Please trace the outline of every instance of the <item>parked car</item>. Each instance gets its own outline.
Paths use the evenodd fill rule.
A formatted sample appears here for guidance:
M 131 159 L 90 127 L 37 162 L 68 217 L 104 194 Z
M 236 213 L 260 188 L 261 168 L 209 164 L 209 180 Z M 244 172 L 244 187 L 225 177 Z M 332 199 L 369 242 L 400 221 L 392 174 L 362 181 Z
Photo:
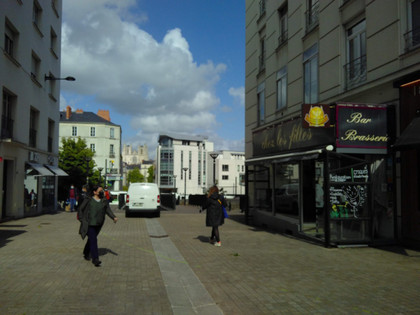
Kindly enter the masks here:
M 129 187 L 126 197 L 126 201 L 125 212 L 127 218 L 132 214 L 144 214 L 148 213 L 155 214 L 158 218 L 160 215 L 160 206 L 161 206 L 159 189 L 156 183 L 132 183 Z
M 293 184 L 288 184 L 280 186 L 280 188 L 276 190 L 275 200 L 275 204 L 276 212 L 298 216 L 298 210 L 299 212 L 298 203 L 298 198 L 299 186 L 298 182 Z

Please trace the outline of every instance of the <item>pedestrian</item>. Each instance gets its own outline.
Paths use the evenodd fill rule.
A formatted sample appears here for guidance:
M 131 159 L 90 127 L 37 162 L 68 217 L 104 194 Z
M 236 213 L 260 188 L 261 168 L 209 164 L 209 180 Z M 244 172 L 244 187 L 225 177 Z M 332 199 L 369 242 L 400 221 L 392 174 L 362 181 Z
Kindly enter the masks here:
M 75 211 L 75 206 L 77 197 L 77 193 L 75 188 L 73 184 L 72 184 L 69 191 L 69 194 L 68 199 L 69 197 L 70 210 L 71 212 Z
M 98 235 L 105 221 L 105 214 L 109 216 L 116 223 L 118 219 L 110 208 L 109 203 L 104 196 L 104 192 L 102 186 L 93 186 L 92 189 L 91 196 L 86 197 L 78 210 L 78 218 L 81 223 L 79 233 L 84 240 L 86 236 L 89 236 L 83 251 L 83 255 L 86 260 L 92 260 L 92 262 L 96 267 L 100 266 L 101 262 L 99 259 L 98 245 L 97 240 Z
M 212 227 L 212 230 L 210 239 L 210 243 L 220 247 L 221 245 L 219 230 L 219 226 L 224 224 L 224 215 L 222 205 L 225 207 L 227 206 L 226 201 L 223 196 L 219 194 L 219 190 L 217 186 L 212 186 L 209 190 L 208 194 L 202 209 L 206 209 L 206 226 Z
M 77 208 L 80 208 L 81 204 L 82 204 L 84 199 L 88 196 L 88 188 L 89 188 L 88 184 L 84 185 L 83 184 L 82 189 L 80 195 L 78 197 L 77 204 Z
M 33 189 L 32 189 L 30 193 L 31 207 L 36 207 L 36 194 Z

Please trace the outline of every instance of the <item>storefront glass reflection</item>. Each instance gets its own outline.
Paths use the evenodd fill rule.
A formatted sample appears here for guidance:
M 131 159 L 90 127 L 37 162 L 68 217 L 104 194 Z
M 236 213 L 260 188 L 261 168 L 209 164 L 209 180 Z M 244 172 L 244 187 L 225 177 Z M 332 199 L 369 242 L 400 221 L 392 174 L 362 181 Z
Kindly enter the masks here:
M 299 163 L 294 163 L 282 164 L 278 163 L 274 165 L 275 175 L 274 181 L 275 203 L 275 214 L 283 214 L 297 217 L 299 214 Z

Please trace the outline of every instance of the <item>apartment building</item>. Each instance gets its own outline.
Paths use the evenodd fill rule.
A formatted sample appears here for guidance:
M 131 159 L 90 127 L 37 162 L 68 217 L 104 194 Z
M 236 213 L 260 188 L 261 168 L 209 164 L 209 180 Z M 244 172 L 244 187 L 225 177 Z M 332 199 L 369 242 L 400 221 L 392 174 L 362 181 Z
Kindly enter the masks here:
M 259 224 L 330 246 L 354 244 L 377 244 L 392 243 L 398 240 L 412 244 L 420 245 L 420 211 L 419 184 L 420 158 L 416 151 L 419 145 L 420 120 L 417 115 L 420 111 L 420 0 L 383 0 L 379 1 L 357 0 L 246 0 L 246 105 L 245 134 L 247 218 Z
M 223 150 L 210 153 L 211 160 L 210 160 L 213 165 L 213 171 L 209 172 L 209 174 L 214 173 L 214 181 L 211 183 L 215 182 L 220 190 L 222 190 L 225 195 L 229 195 L 233 196 L 245 194 L 245 153 L 241 152 Z
M 0 220 L 7 218 L 18 218 L 39 213 L 56 208 L 57 185 L 58 181 L 57 176 L 66 175 L 58 166 L 58 133 L 59 111 L 60 72 L 62 5 L 62 0 L 2 0 L 0 4 L 0 32 L 2 39 L 0 43 L 2 51 L 0 58 L 0 85 L 2 97 L 1 116 L 0 157 Z
M 111 190 L 119 191 L 122 187 L 122 168 L 121 145 L 121 126 L 111 122 L 110 114 L 108 110 L 98 110 L 97 114 L 90 112 L 86 112 L 78 108 L 74 113 L 69 105 L 65 111 L 60 112 L 59 136 L 61 145 L 61 138 L 71 138 L 76 139 L 80 137 L 86 141 L 87 147 L 95 153 L 93 158 L 96 164 L 97 169 L 100 170 L 105 182 Z
M 206 192 L 209 186 L 213 184 L 211 178 L 209 178 L 209 169 L 212 165 L 210 159 L 209 153 L 213 151 L 213 142 L 208 141 L 207 137 L 201 136 L 194 136 L 171 133 L 159 135 L 157 151 L 156 170 L 155 176 L 161 192 L 165 192 L 170 193 L 174 192 L 183 197 L 192 194 L 202 194 Z

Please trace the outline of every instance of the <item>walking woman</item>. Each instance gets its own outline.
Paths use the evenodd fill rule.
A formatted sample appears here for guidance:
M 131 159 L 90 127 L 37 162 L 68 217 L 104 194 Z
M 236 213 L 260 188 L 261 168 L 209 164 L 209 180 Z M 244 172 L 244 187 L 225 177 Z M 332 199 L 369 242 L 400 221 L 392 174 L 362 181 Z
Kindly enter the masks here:
M 210 243 L 220 247 L 221 245 L 219 230 L 219 226 L 224 224 L 224 215 L 222 205 L 225 207 L 227 206 L 226 202 L 223 196 L 219 194 L 219 190 L 218 190 L 217 186 L 212 186 L 209 190 L 205 203 L 202 208 L 207 209 L 206 214 L 206 226 L 211 226 L 212 230 L 210 239 Z
M 86 196 L 78 210 L 78 218 L 81 223 L 79 233 L 83 239 L 88 235 L 88 239 L 84 248 L 83 253 L 85 259 L 90 261 L 89 255 L 91 256 L 92 262 L 96 267 L 100 266 L 99 255 L 98 250 L 97 237 L 104 223 L 106 214 L 116 223 L 118 219 L 114 214 L 110 208 L 109 203 L 104 196 L 104 192 L 102 186 L 93 186 L 91 196 Z

